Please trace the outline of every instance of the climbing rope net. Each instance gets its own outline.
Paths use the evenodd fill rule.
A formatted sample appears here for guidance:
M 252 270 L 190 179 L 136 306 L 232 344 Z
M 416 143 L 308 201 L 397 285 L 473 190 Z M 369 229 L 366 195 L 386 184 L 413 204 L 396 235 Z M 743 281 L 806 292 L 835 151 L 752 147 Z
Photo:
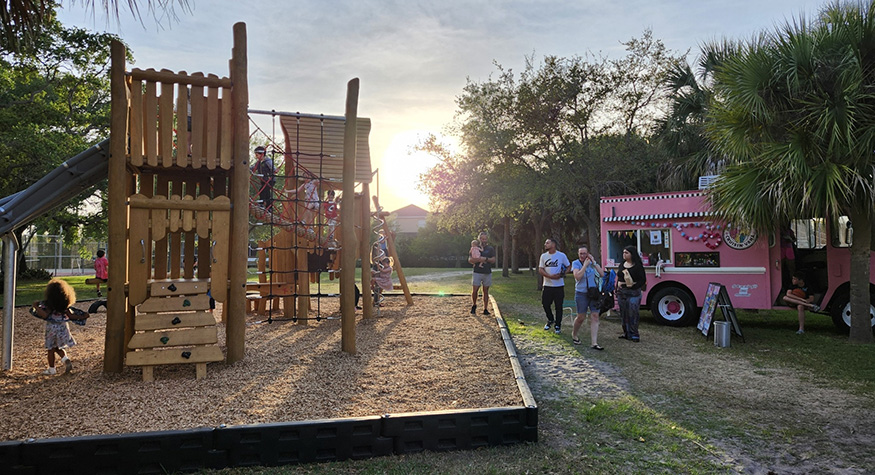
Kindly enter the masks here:
M 257 291 L 247 294 L 247 298 L 264 301 L 269 323 L 282 320 L 321 320 L 341 317 L 323 316 L 321 298 L 340 296 L 322 292 L 320 274 L 327 271 L 331 280 L 339 270 L 339 254 L 341 247 L 335 235 L 339 222 L 338 204 L 332 196 L 340 180 L 324 178 L 324 160 L 332 155 L 325 154 L 324 126 L 319 127 L 318 152 L 301 151 L 301 118 L 319 118 L 320 124 L 324 123 L 325 116 L 271 111 L 272 129 L 269 135 L 249 116 L 254 129 L 249 142 L 258 135 L 266 144 L 263 157 L 257 157 L 252 166 L 250 202 L 250 236 L 261 236 L 250 249 L 258 254 L 259 265 Z M 285 309 L 284 315 L 294 316 L 276 318 L 279 298 L 316 298 L 316 316 L 311 318 L 295 314 L 293 309 Z M 295 150 L 290 150 L 276 140 L 276 121 L 282 115 L 295 117 Z M 318 286 L 316 292 L 299 293 L 297 282 L 307 277 Z M 317 170 L 309 169 L 302 164 L 302 156 L 318 160 Z

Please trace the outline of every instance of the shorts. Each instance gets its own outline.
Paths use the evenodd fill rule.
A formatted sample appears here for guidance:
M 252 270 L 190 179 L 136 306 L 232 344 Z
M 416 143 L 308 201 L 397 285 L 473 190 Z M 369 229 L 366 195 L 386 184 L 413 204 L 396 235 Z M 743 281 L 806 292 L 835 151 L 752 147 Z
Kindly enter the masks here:
M 600 303 L 597 299 L 590 300 L 586 292 L 575 292 L 575 297 L 576 309 L 578 314 L 582 314 L 587 313 L 587 308 L 591 311 L 599 315 L 600 309 Z
M 472 284 L 473 287 L 480 287 L 481 285 L 484 287 L 490 287 L 492 282 L 492 273 L 485 274 L 479 273 L 473 273 Z

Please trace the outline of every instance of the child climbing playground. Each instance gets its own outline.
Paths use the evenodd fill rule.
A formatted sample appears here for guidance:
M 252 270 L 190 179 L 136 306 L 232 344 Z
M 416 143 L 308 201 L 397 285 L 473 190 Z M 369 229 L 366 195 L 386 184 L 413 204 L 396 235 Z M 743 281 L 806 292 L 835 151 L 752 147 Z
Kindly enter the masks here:
M 382 306 L 383 297 L 381 293 L 385 290 L 392 290 L 393 286 L 391 278 L 393 270 L 391 257 L 384 256 L 379 262 L 374 264 L 372 271 L 373 275 L 371 283 L 374 296 L 374 306 Z
M 89 314 L 71 306 L 76 302 L 76 295 L 74 289 L 65 281 L 57 278 L 51 280 L 46 287 L 43 301 L 35 301 L 30 311 L 32 315 L 46 321 L 45 340 L 45 347 L 47 351 L 48 368 L 42 372 L 46 375 L 56 375 L 57 371 L 55 366 L 57 354 L 65 366 L 66 373 L 70 373 L 73 369 L 73 362 L 66 353 L 65 349 L 76 345 L 69 328 L 68 322 L 71 321 L 83 325 Z

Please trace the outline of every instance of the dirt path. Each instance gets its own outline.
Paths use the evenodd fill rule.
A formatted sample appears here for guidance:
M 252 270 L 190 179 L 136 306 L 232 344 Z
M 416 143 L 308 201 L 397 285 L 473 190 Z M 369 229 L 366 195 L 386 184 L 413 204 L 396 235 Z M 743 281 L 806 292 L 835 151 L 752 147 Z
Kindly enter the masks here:
M 600 342 L 607 350 L 598 358 L 613 359 L 617 364 L 601 361 L 584 349 L 581 354 L 570 349 L 566 339 L 534 339 L 525 335 L 513 335 L 523 366 L 536 399 L 543 400 L 558 397 L 570 391 L 582 397 L 611 398 L 627 393 L 633 394 L 651 406 L 698 429 L 720 453 L 714 453 L 731 470 L 740 473 L 773 474 L 822 473 L 845 474 L 875 473 L 875 452 L 871 449 L 875 434 L 875 409 L 872 401 L 839 389 L 832 388 L 803 371 L 790 368 L 765 368 L 732 354 L 731 348 L 714 352 L 708 348 L 694 345 L 676 336 L 680 330 L 643 333 L 641 345 L 614 339 L 620 325 L 610 320 L 602 324 Z

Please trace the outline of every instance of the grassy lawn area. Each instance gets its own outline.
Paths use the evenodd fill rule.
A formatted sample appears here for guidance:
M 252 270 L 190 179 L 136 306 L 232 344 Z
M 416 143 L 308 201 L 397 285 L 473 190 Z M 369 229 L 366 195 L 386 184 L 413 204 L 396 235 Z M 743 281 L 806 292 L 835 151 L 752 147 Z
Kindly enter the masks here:
M 606 323 L 599 337 L 608 351 L 594 353 L 585 346 L 572 346 L 568 324 L 560 336 L 542 330 L 544 319 L 535 277 L 528 272 L 504 278 L 496 272 L 491 290 L 514 337 L 527 339 L 555 354 L 579 359 L 602 368 L 615 368 L 618 375 L 629 382 L 628 393 L 618 398 L 581 396 L 574 384 L 545 386 L 534 392 L 539 405 L 539 443 L 461 452 L 429 453 L 323 464 L 249 469 L 228 469 L 212 473 L 234 474 L 267 473 L 578 473 L 731 473 L 768 468 L 750 461 L 738 466 L 718 442 L 728 441 L 749 451 L 752 461 L 764 455 L 773 444 L 817 444 L 819 423 L 792 417 L 760 424 L 759 400 L 790 404 L 797 394 L 763 394 L 760 388 L 749 388 L 751 400 L 731 401 L 732 396 L 697 388 L 693 380 L 670 380 L 672 367 L 687 371 L 705 362 L 722 362 L 714 371 L 738 369 L 751 378 L 789 375 L 808 387 L 840 391 L 864 401 L 862 410 L 875 411 L 875 352 L 871 346 L 853 345 L 833 327 L 828 315 L 808 315 L 805 335 L 796 335 L 795 311 L 737 311 L 744 339 L 733 334 L 731 348 L 716 348 L 710 335 L 707 339 L 693 327 L 674 328 L 657 325 L 647 310 L 642 312 L 640 347 L 616 344 L 616 323 Z M 404 269 L 412 292 L 470 294 L 470 273 L 460 269 L 410 269 Z M 19 305 L 40 298 L 44 282 L 21 284 L 16 298 Z M 84 286 L 84 277 L 69 277 L 81 298 L 94 297 L 93 286 Z M 319 285 L 324 293 L 337 292 L 339 280 L 323 275 Z M 862 467 L 875 455 L 863 455 Z M 823 400 L 822 405 L 841 405 L 836 401 Z M 657 349 L 662 352 L 662 361 L 654 355 Z
M 707 398 L 681 384 L 661 385 L 650 382 L 647 371 L 666 371 L 655 364 L 624 351 L 593 352 L 571 344 L 568 330 L 557 336 L 540 330 L 544 320 L 535 278 L 527 272 L 506 278 L 494 273 L 492 292 L 513 335 L 553 344 L 554 351 L 606 363 L 616 367 L 631 384 L 631 394 L 617 399 L 579 398 L 572 387 L 554 387 L 550 396 L 534 393 L 539 403 L 540 443 L 453 453 L 427 453 L 378 459 L 292 467 L 225 470 L 217 473 L 619 473 L 733 473 L 739 468 L 709 441 L 731 439 L 755 453 L 768 439 L 790 440 L 812 431 L 804 421 L 790 422 L 773 432 L 750 427 L 751 413 L 732 411 L 723 414 L 712 409 L 721 397 Z M 652 340 L 664 335 L 674 340 L 680 358 L 688 351 L 729 357 L 752 367 L 754 373 L 793 372 L 822 386 L 834 387 L 871 399 L 875 389 L 875 353 L 870 346 L 849 345 L 846 335 L 838 334 L 827 315 L 811 315 L 806 323 L 806 335 L 796 335 L 796 312 L 788 311 L 737 312 L 744 340 L 733 334 L 731 349 L 714 348 L 712 337 L 706 338 L 693 327 L 673 328 L 656 325 L 648 311 L 642 311 L 641 332 Z M 470 275 L 454 269 L 404 269 L 408 277 L 427 275 L 428 279 L 410 279 L 412 292 L 470 293 Z M 602 332 L 601 337 L 609 342 L 616 335 Z

